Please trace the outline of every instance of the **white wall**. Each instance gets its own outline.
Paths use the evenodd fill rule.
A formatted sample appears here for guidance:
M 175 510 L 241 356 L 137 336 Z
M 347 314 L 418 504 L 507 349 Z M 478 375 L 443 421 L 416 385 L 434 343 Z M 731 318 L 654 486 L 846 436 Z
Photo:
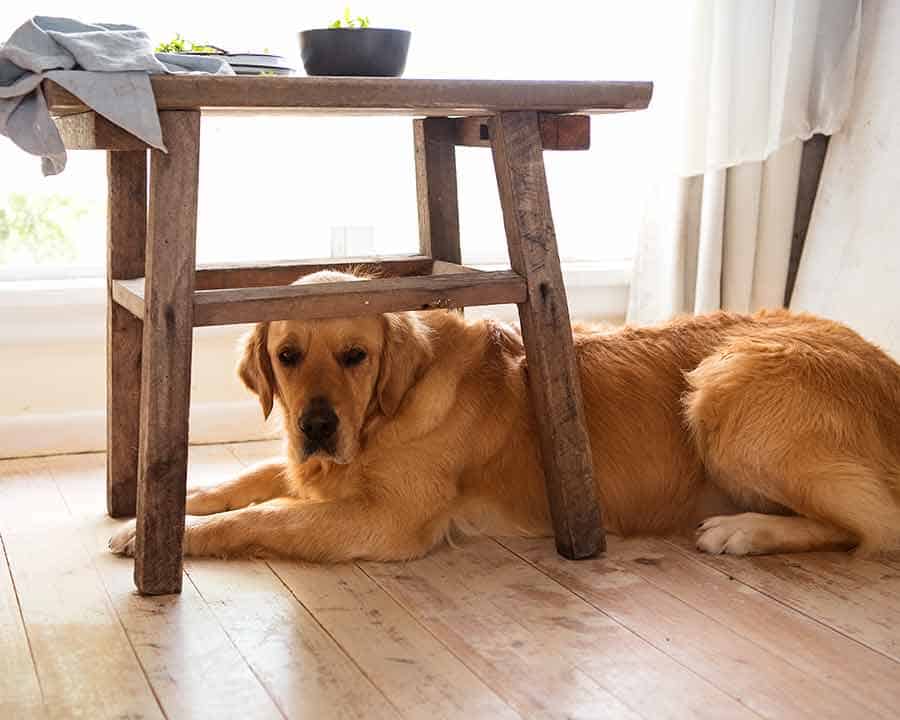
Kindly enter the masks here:
M 900 3 L 895 0 L 867 0 L 863 5 L 863 32 L 854 101 L 846 128 L 831 138 L 792 302 L 792 309 L 807 310 L 845 322 L 900 360 L 900 47 Z
M 42 324 L 31 324 L 31 332 L 17 332 L 18 321 L 3 323 L 7 332 L 0 340 L 0 375 L 3 381 L 0 396 L 0 458 L 101 450 L 105 449 L 106 431 L 105 413 L 106 389 L 105 310 L 101 302 L 79 305 L 71 313 L 57 307 Z M 192 381 L 191 440 L 196 443 L 260 439 L 274 436 L 278 430 L 273 420 L 265 424 L 258 402 L 241 384 L 234 371 L 238 355 L 236 345 L 243 327 L 195 329 Z M 6 309 L 0 300 L 0 319 L 8 319 Z M 32 307 L 21 312 L 25 317 L 38 315 Z

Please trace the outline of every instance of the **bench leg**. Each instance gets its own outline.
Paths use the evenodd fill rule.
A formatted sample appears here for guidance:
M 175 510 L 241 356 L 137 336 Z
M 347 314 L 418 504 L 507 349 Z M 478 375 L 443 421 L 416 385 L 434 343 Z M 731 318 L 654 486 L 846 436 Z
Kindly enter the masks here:
M 536 112 L 511 112 L 498 114 L 489 123 L 489 131 L 512 269 L 527 279 L 528 300 L 518 306 L 527 358 L 530 392 L 538 429 L 549 501 L 558 552 L 569 560 L 589 557 L 606 548 L 593 478 L 591 454 L 584 413 L 567 303 L 551 214 L 538 119 Z
M 436 118 L 414 119 L 416 180 L 420 244 L 421 254 L 440 260 L 456 264 L 461 264 L 461 258 L 455 153 L 455 122 L 452 118 Z
M 172 111 L 159 113 L 168 154 L 151 150 L 141 395 L 140 444 L 135 555 L 135 583 L 141 594 L 155 595 L 181 592 L 182 583 L 182 555 L 185 509 L 192 344 L 200 117 L 197 111 Z
M 107 509 L 111 517 L 129 517 L 135 514 L 138 470 L 139 410 L 143 322 L 112 300 L 112 281 L 143 277 L 145 270 L 147 151 L 107 152 L 108 196 L 107 284 Z

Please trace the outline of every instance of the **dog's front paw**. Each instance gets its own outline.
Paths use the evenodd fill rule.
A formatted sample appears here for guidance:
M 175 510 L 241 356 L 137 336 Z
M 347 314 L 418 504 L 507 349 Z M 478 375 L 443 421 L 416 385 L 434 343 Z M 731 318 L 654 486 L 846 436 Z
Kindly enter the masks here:
M 134 555 L 136 528 L 136 520 L 130 520 L 123 525 L 110 539 L 108 546 L 111 552 L 118 555 L 133 557 Z
M 699 525 L 697 530 L 696 547 L 703 552 L 715 555 L 723 554 L 738 555 L 745 555 L 754 553 L 753 532 L 741 514 L 732 516 L 716 516 L 708 518 Z
M 218 494 L 207 488 L 195 488 L 188 491 L 186 499 L 186 513 L 189 515 L 208 515 L 226 511 L 229 509 Z

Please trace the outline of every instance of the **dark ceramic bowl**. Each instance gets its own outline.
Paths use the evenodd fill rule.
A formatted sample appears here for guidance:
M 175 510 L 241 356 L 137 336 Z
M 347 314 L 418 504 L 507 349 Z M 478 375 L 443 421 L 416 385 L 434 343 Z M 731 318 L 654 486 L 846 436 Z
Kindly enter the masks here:
M 411 33 L 405 30 L 374 28 L 334 28 L 307 30 L 299 33 L 301 56 L 307 74 L 313 76 L 344 76 L 399 77 L 405 68 Z

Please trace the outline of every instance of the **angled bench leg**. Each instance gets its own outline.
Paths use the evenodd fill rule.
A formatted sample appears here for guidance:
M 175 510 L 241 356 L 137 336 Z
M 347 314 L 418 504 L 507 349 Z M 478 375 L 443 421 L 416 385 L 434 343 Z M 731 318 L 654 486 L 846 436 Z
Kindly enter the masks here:
M 112 281 L 143 277 L 145 270 L 147 152 L 143 150 L 107 152 L 108 190 L 107 295 L 107 509 L 111 517 L 126 517 L 135 515 L 138 469 L 139 409 L 143 322 L 112 300 Z
M 414 120 L 415 156 L 420 245 L 421 254 L 440 260 L 456 264 L 461 264 L 461 258 L 455 153 L 455 119 L 434 117 Z
M 182 580 L 182 554 L 185 510 L 192 345 L 200 118 L 197 111 L 172 111 L 159 113 L 168 154 L 151 150 L 150 189 L 148 216 L 144 324 L 141 384 L 140 447 L 134 577 L 139 593 L 153 595 L 181 592 Z
M 535 412 L 550 506 L 559 554 L 569 559 L 587 558 L 606 548 L 593 479 L 592 463 L 566 297 L 557 249 L 544 166 L 538 117 L 535 112 L 510 112 L 497 115 L 489 123 L 491 143 L 512 268 L 527 279 L 528 300 L 518 306 L 527 358 L 532 406 Z

